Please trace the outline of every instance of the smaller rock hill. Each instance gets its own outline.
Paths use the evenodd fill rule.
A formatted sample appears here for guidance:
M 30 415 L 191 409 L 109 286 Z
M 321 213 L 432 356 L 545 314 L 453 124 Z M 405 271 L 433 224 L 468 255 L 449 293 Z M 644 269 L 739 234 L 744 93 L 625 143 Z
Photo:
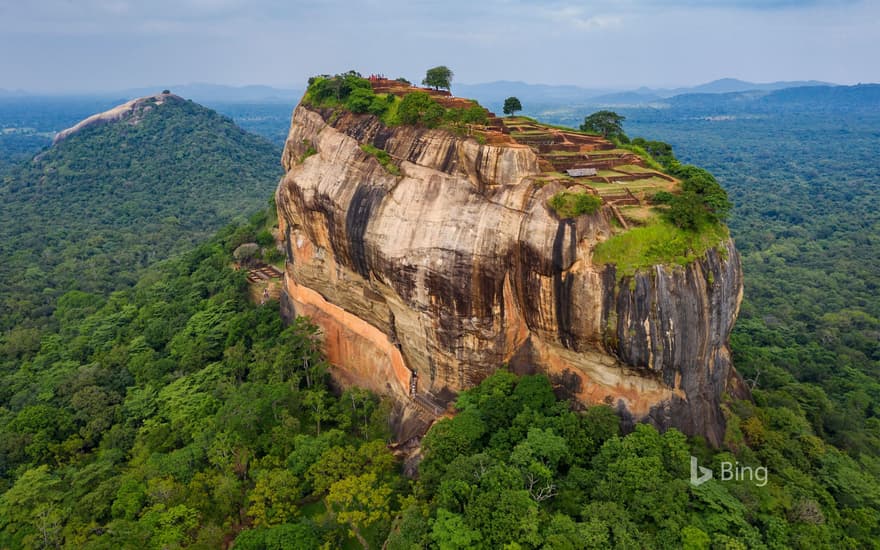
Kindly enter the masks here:
M 246 132 L 221 114 L 169 93 L 139 98 L 90 117 L 57 136 L 53 145 L 17 168 L 0 185 L 0 275 L 0 331 L 24 321 L 39 324 L 47 322 L 56 298 L 70 290 L 103 293 L 135 282 L 141 269 L 204 239 L 235 218 L 246 216 L 264 207 L 279 174 L 279 149 L 264 139 Z
M 94 114 L 73 126 L 58 133 L 53 140 L 54 146 L 78 132 L 91 127 L 122 121 L 134 125 L 140 122 L 150 111 L 167 102 L 186 102 L 179 95 L 164 93 L 134 99 L 101 113 Z

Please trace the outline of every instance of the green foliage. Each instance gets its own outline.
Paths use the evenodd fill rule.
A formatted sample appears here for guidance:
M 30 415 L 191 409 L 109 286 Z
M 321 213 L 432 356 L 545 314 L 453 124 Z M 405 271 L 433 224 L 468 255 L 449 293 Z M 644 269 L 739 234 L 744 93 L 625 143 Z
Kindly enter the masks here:
M 654 159 L 648 151 L 639 145 L 632 143 L 627 143 L 622 140 L 618 140 L 617 145 L 618 148 L 628 150 L 639 156 L 642 160 L 645 166 L 663 173 L 668 170 L 668 167 Z
M 296 504 L 300 495 L 300 485 L 298 480 L 289 470 L 279 468 L 261 472 L 252 491 L 249 496 L 248 516 L 252 518 L 254 527 L 260 527 L 284 524 L 295 517 L 297 510 Z
M 434 521 L 431 535 L 431 539 L 440 550 L 453 550 L 479 547 L 482 542 L 482 536 L 480 531 L 469 527 L 461 515 L 452 513 L 440 507 Z
M 465 108 L 446 109 L 443 118 L 446 127 L 450 127 L 459 130 L 464 126 L 471 125 L 484 125 L 488 123 L 488 115 L 486 110 L 476 102 L 473 102 L 472 106 Z
M 488 112 L 475 101 L 471 107 L 446 109 L 425 92 L 410 92 L 401 99 L 392 94 L 377 95 L 373 91 L 370 82 L 354 72 L 331 76 L 326 75 L 313 77 L 303 100 L 305 104 L 320 108 L 344 109 L 359 114 L 369 113 L 378 117 L 388 126 L 395 126 L 401 124 L 423 126 L 429 128 L 441 127 L 461 133 L 468 125 L 485 125 L 488 121 Z M 311 147 L 299 161 L 301 162 L 313 153 Z
M 457 402 L 458 416 L 435 424 L 423 440 L 424 459 L 415 492 L 420 503 L 410 504 L 398 522 L 399 533 L 389 540 L 395 544 L 404 539 L 421 548 L 426 537 L 439 548 L 499 548 L 516 543 L 521 548 L 707 548 L 711 547 L 782 548 L 815 545 L 870 546 L 877 533 L 876 517 L 880 485 L 868 476 L 858 474 L 856 463 L 811 435 L 803 415 L 788 408 L 761 408 L 742 401 L 729 411 L 731 424 L 749 425 L 749 436 L 757 441 L 758 417 L 777 427 L 771 437 L 763 427 L 762 443 L 742 444 L 737 453 L 713 451 L 673 429 L 661 434 L 649 425 L 639 424 L 626 436 L 619 435 L 619 419 L 609 407 L 599 406 L 575 413 L 568 403 L 555 400 L 548 378 L 540 376 L 518 378 L 502 370 L 461 394 Z M 767 465 L 771 472 L 767 486 L 715 479 L 696 487 L 689 484 L 690 455 L 698 455 L 718 471 L 720 460 Z M 430 532 L 422 528 L 424 513 L 429 513 Z M 866 511 L 855 520 L 855 510 Z
M 367 113 L 376 98 L 376 95 L 371 88 L 355 88 L 345 101 L 345 107 L 349 110 L 355 113 Z
M 304 153 L 297 160 L 298 163 L 301 164 L 308 158 L 316 154 L 317 154 L 317 150 L 313 144 L 309 141 L 303 140 L 305 146 L 306 144 L 306 149 Z
M 412 92 L 403 97 L 397 111 L 397 116 L 400 123 L 408 125 L 421 125 L 430 128 L 435 128 L 440 124 L 445 114 L 445 109 L 438 103 L 432 99 L 430 95 L 424 92 Z
M 392 94 L 378 95 L 374 93 L 370 82 L 354 70 L 349 72 L 332 76 L 326 75 L 317 76 L 310 78 L 308 88 L 303 99 L 304 103 L 315 107 L 336 108 L 343 108 L 354 113 L 361 114 L 368 113 L 382 118 L 389 124 L 393 122 L 396 117 L 394 110 L 397 100 Z
M 354 97 L 352 105 L 362 106 L 364 97 L 368 99 L 363 111 L 354 112 L 365 112 L 371 101 L 373 95 L 371 83 L 354 70 L 349 72 L 335 75 L 323 75 L 311 77 L 308 82 L 308 87 L 302 101 L 317 107 L 322 107 L 342 105 Z
M 283 327 L 276 307 L 251 305 L 242 273 L 231 271 L 231 253 L 242 239 L 261 238 L 271 215 L 252 217 L 253 226 L 226 229 L 214 240 L 149 270 L 134 287 L 101 300 L 76 291 L 59 299 L 58 329 L 25 358 L 3 358 L 0 380 L 4 389 L 0 406 L 0 548 L 70 547 L 123 548 L 219 547 L 246 526 L 254 526 L 254 534 L 238 534 L 236 548 L 309 548 L 357 543 L 348 530 L 359 530 L 372 547 L 384 538 L 406 488 L 397 477 L 395 460 L 386 447 L 388 407 L 366 391 L 352 391 L 336 397 L 330 390 L 316 328 L 302 317 Z
M 719 224 L 706 225 L 695 231 L 684 230 L 668 222 L 663 221 L 652 225 L 632 228 L 626 232 L 616 235 L 598 244 L 594 249 L 593 260 L 599 264 L 616 264 L 618 277 L 634 274 L 638 270 L 660 264 L 671 265 L 686 265 L 703 256 L 707 250 L 719 246 L 724 239 L 728 238 L 728 233 L 725 227 Z
M 652 195 L 649 200 L 653 204 L 669 204 L 673 201 L 675 196 L 671 193 L 667 191 L 659 191 Z
M 447 463 L 460 454 L 465 453 L 475 448 L 475 447 L 486 432 L 486 426 L 478 415 L 465 410 L 460 414 L 451 419 L 444 419 L 438 422 L 429 434 L 425 438 L 422 445 L 434 460 Z
M 370 144 L 361 144 L 360 147 L 364 152 L 373 156 L 388 173 L 397 176 L 401 175 L 400 169 L 394 162 L 389 153 Z
M 572 218 L 586 214 L 592 214 L 598 211 L 602 204 L 602 199 L 598 196 L 587 193 L 579 193 L 564 191 L 560 191 L 548 200 L 548 204 L 556 213 L 561 218 Z
M 447 66 L 438 66 L 427 70 L 426 75 L 422 82 L 423 85 L 435 88 L 436 89 L 444 89 L 449 90 L 451 86 L 451 82 L 454 75 L 452 71 Z
M 29 160 L 36 154 L 51 145 L 54 134 L 62 129 L 71 127 L 86 118 L 98 112 L 102 112 L 117 105 L 119 101 L 106 97 L 31 97 L 7 98 L 0 100 L 0 127 L 5 128 L 0 134 L 0 185 L 4 184 L 4 177 L 15 171 L 15 165 Z
M 321 546 L 321 541 L 318 531 L 314 525 L 305 521 L 294 523 L 288 523 L 268 528 L 256 529 L 249 529 L 241 532 L 236 539 L 232 548 L 236 550 L 312 550 Z
M 279 148 L 236 127 L 230 120 L 192 102 L 170 98 L 141 117 L 137 125 L 123 121 L 84 129 L 14 170 L 8 183 L 0 186 L 0 217 L 13 222 L 0 224 L 0 332 L 19 327 L 5 345 L 14 354 L 32 353 L 38 330 L 54 327 L 60 321 L 52 316 L 58 299 L 71 289 L 97 296 L 132 285 L 147 266 L 200 243 L 223 225 L 260 209 L 280 177 Z
M 612 111 L 603 110 L 594 113 L 586 117 L 580 127 L 580 131 L 596 134 L 611 140 L 616 140 L 627 141 L 623 130 L 622 123 L 627 118 Z
M 598 244 L 594 250 L 594 261 L 602 264 L 611 263 L 616 264 L 618 277 L 631 275 L 640 269 L 660 264 L 673 265 L 686 265 L 699 258 L 709 249 L 714 247 L 729 236 L 723 224 L 732 206 L 725 191 L 710 172 L 695 166 L 682 164 L 673 157 L 671 146 L 662 142 L 648 142 L 638 137 L 633 143 L 623 146 L 637 153 L 650 164 L 658 164 L 641 146 L 648 146 L 665 161 L 664 166 L 656 165 L 655 169 L 663 169 L 681 180 L 681 189 L 675 193 L 660 190 L 648 199 L 652 204 L 669 206 L 663 210 L 664 221 L 634 228 Z
M 676 160 L 671 145 L 662 141 L 650 140 L 646 140 L 638 136 L 631 141 L 632 146 L 641 148 L 652 159 L 664 167 L 670 166 Z
M 670 208 L 667 214 L 670 221 L 679 227 L 690 230 L 695 230 L 706 224 L 716 224 L 723 221 L 727 218 L 731 205 L 726 192 L 708 171 L 691 165 L 682 165 L 674 160 L 668 167 L 669 173 L 681 179 L 682 183 L 680 194 L 672 197 L 668 202 Z
M 441 547 L 690 547 L 741 542 L 749 547 L 845 546 L 866 547 L 878 538 L 880 491 L 872 458 L 855 459 L 827 445 L 813 434 L 811 416 L 822 418 L 832 405 L 817 391 L 801 384 L 782 392 L 755 390 L 757 404 L 731 403 L 728 424 L 740 434 L 736 454 L 712 452 L 674 430 L 661 434 L 644 424 L 622 437 L 614 409 L 600 405 L 580 412 L 555 397 L 553 385 L 544 375 L 518 377 L 502 369 L 457 398 L 458 415 L 436 423 L 422 441 L 423 459 L 412 497 L 391 456 L 374 422 L 388 413 L 374 396 L 353 389 L 336 398 L 328 389 L 314 330 L 303 318 L 283 329 L 273 308 L 248 305 L 240 276 L 227 269 L 233 244 L 243 235 L 260 235 L 257 227 L 231 232 L 188 255 L 166 262 L 134 288 L 97 304 L 74 292 L 59 302 L 60 331 L 17 369 L 4 369 L 3 387 L 13 396 L 0 409 L 0 452 L 4 491 L 0 499 L 0 546 L 73 545 L 77 547 L 130 547 L 216 546 L 236 533 L 235 548 L 370 547 Z M 724 460 L 767 465 L 771 473 L 767 487 L 713 480 L 697 488 L 687 484 L 690 454 L 709 464 Z M 145 337 L 144 327 L 154 319 L 167 329 Z M 852 407 L 863 407 L 867 397 L 853 394 Z M 240 533 L 242 516 L 254 525 Z M 107 427 L 87 428 L 98 419 Z M 43 387 L 43 397 L 28 390 Z
M 512 96 L 505 99 L 503 106 L 503 113 L 507 115 L 513 116 L 517 112 L 522 110 L 522 105 L 519 99 Z
M 364 538 L 362 532 L 372 527 L 378 523 L 388 523 L 391 518 L 391 498 L 393 490 L 388 484 L 379 480 L 374 472 L 361 475 L 347 477 L 333 484 L 330 488 L 327 497 L 327 504 L 336 514 L 337 520 L 349 526 L 352 534 L 360 539 Z

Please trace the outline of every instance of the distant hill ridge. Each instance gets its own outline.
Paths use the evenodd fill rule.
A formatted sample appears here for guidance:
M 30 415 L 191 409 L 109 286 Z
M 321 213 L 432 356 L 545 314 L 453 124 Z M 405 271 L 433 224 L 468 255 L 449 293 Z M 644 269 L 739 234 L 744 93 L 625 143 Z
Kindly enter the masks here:
M 280 175 L 280 148 L 262 138 L 244 131 L 223 115 L 173 94 L 158 94 L 133 100 L 88 118 L 59 134 L 55 144 L 14 169 L 0 186 L 0 219 L 16 221 L 0 225 L 0 331 L 23 322 L 40 325 L 48 321 L 56 299 L 71 289 L 103 294 L 135 283 L 142 269 L 200 242 L 227 223 L 245 218 L 266 205 Z
M 694 109 L 711 107 L 717 109 L 737 110 L 788 109 L 799 108 L 820 109 L 869 109 L 880 108 L 880 84 L 861 84 L 852 86 L 807 86 L 768 91 L 754 91 L 732 92 L 723 94 L 705 93 L 682 94 L 663 101 L 674 107 Z
M 770 91 L 807 86 L 837 86 L 831 83 L 813 80 L 805 81 L 781 81 L 766 83 L 757 83 L 731 78 L 724 78 L 695 86 L 672 88 L 656 88 L 642 87 L 632 90 L 608 88 L 589 88 L 571 85 L 530 84 L 523 82 L 500 81 L 475 84 L 454 84 L 454 92 L 458 95 L 472 97 L 487 103 L 502 101 L 506 96 L 514 95 L 524 101 L 549 103 L 557 102 L 622 103 L 648 103 L 684 94 L 701 93 L 717 94 L 755 90 Z

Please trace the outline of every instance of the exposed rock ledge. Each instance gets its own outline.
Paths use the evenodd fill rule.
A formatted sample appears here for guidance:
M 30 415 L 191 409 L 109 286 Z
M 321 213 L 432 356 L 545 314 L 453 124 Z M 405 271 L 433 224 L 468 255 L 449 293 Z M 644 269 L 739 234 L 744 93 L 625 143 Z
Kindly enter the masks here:
M 405 418 L 430 420 L 433 404 L 446 402 L 458 391 L 473 386 L 505 363 L 520 372 L 546 371 L 560 389 L 584 403 L 609 403 L 631 421 L 649 421 L 661 428 L 675 427 L 720 445 L 725 427 L 719 401 L 735 376 L 727 343 L 743 292 L 739 257 L 731 241 L 686 267 L 656 266 L 648 272 L 617 280 L 613 267 L 593 265 L 592 248 L 612 233 L 608 210 L 559 222 L 545 204 L 560 189 L 559 184 L 536 185 L 533 178 L 539 171 L 536 155 L 526 146 L 490 146 L 441 131 L 408 127 L 386 128 L 373 116 L 319 112 L 301 105 L 295 111 L 282 160 L 287 173 L 276 190 L 279 217 L 288 257 L 282 298 L 285 315 L 306 314 L 324 329 L 327 352 L 337 378 L 345 384 L 357 384 L 396 397 Z M 359 146 L 365 142 L 387 151 L 400 167 L 402 176 L 393 176 Z M 406 421 L 398 437 L 409 436 Z

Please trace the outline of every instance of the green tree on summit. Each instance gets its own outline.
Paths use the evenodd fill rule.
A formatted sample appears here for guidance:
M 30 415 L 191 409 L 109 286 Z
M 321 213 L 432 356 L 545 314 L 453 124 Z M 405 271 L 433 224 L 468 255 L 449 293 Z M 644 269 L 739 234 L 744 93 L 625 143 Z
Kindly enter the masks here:
M 602 110 L 585 117 L 584 122 L 580 127 L 581 131 L 598 134 L 607 139 L 615 139 L 626 138 L 622 126 L 625 117 L 612 111 Z
M 503 114 L 513 116 L 517 111 L 522 111 L 522 105 L 519 99 L 512 96 L 505 99 L 503 107 Z
M 423 85 L 435 88 L 436 89 L 443 89 L 450 90 L 452 78 L 454 77 L 452 70 L 445 66 L 438 66 L 427 70 L 426 75 L 422 82 Z
M 445 109 L 435 101 L 431 97 L 428 93 L 422 92 L 413 92 L 404 96 L 398 108 L 398 115 L 399 121 L 403 124 L 408 124 L 412 125 L 421 124 L 429 128 L 434 128 L 440 123 L 445 113 Z

